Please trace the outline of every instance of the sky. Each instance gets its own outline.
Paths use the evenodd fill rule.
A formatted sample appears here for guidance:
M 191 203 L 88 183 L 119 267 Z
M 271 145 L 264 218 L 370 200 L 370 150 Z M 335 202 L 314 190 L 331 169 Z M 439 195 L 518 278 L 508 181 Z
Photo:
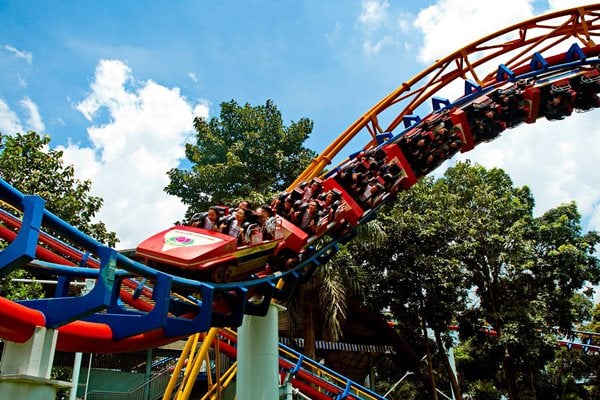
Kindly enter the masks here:
M 305 1 L 187 1 L 79 0 L 27 2 L 0 0 L 0 132 L 7 135 L 32 130 L 52 136 L 51 148 L 63 150 L 65 163 L 74 165 L 77 178 L 93 180 L 92 194 L 104 198 L 104 205 L 97 217 L 119 236 L 118 248 L 128 248 L 181 219 L 186 208 L 177 198 L 164 194 L 168 169 L 185 167 L 184 143 L 194 140 L 193 117 L 218 117 L 221 103 L 232 100 L 257 106 L 270 99 L 277 105 L 286 124 L 307 117 L 314 122 L 313 133 L 305 145 L 319 152 L 383 97 L 442 57 L 482 37 L 519 22 L 547 12 L 590 3 L 578 1 L 505 0 L 501 3 L 490 0 L 393 1 L 389 0 Z M 577 201 L 585 229 L 600 229 L 600 174 L 595 154 L 600 142 L 599 111 L 593 111 L 558 122 L 541 121 L 506 132 L 500 139 L 457 157 L 508 171 L 516 186 L 529 185 L 535 197 L 537 215 L 564 202 Z

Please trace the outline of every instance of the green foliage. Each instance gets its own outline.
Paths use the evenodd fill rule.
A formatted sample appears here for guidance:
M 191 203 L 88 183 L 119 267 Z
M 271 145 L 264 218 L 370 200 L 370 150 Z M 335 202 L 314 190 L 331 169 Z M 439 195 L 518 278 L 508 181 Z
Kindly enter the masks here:
M 113 247 L 118 241 L 115 233 L 107 230 L 103 222 L 93 222 L 93 218 L 104 202 L 100 198 L 88 195 L 92 184 L 89 180 L 81 182 L 75 178 L 73 166 L 63 166 L 62 152 L 49 149 L 50 136 L 30 132 L 26 134 L 17 133 L 13 136 L 0 134 L 0 176 L 7 182 L 25 194 L 41 196 L 46 202 L 45 208 L 85 233 Z M 44 297 L 44 291 L 40 282 L 23 283 L 13 279 L 36 279 L 29 271 L 16 270 L 0 278 L 0 296 L 13 300 Z M 0 248 L 5 246 L 7 242 L 0 242 Z
M 468 392 L 474 399 L 483 400 L 500 400 L 501 397 L 497 390 L 492 382 L 486 381 L 478 380 L 469 384 Z
M 27 271 L 19 269 L 12 272 L 5 277 L 0 277 L 0 297 L 4 297 L 10 300 L 15 300 L 32 299 L 44 297 L 44 290 L 41 284 L 35 281 L 35 278 Z M 32 283 L 23 282 L 18 280 L 32 280 Z
M 270 201 L 275 193 L 286 188 L 316 155 L 313 151 L 302 146 L 312 131 L 313 122 L 305 118 L 284 127 L 281 113 L 270 99 L 263 105 L 254 107 L 248 104 L 241 106 L 233 100 L 221 104 L 220 117 L 207 120 L 203 118 L 195 118 L 194 123 L 196 131 L 196 143 L 186 145 L 186 156 L 192 164 L 191 170 L 172 169 L 168 172 L 171 182 L 165 189 L 167 193 L 177 196 L 191 208 L 188 213 L 206 210 L 211 204 L 235 204 L 242 199 L 248 199 L 255 203 Z
M 371 277 L 368 301 L 381 309 L 388 308 L 399 322 L 398 329 L 417 347 L 424 347 L 417 353 L 426 354 L 424 344 L 432 341 L 423 337 L 422 326 L 430 328 L 443 343 L 436 343 L 439 359 L 443 360 L 444 348 L 452 343 L 446 335 L 448 325 L 460 320 L 462 342 L 470 339 L 468 350 L 472 355 L 458 360 L 465 393 L 478 393 L 476 398 L 498 398 L 500 393 L 510 394 L 518 390 L 523 398 L 543 390 L 549 378 L 544 372 L 546 364 L 554 359 L 555 341 L 551 335 L 539 335 L 555 325 L 570 327 L 590 312 L 584 288 L 599 281 L 600 266 L 594 250 L 600 239 L 597 232 L 581 233 L 580 216 L 574 203 L 560 205 L 537 218 L 533 216 L 534 201 L 528 187 L 515 188 L 508 175 L 500 169 L 488 169 L 466 162 L 449 169 L 441 179 L 425 178 L 409 191 L 401 194 L 392 209 L 379 214 L 389 238 L 384 246 L 372 245 L 360 256 Z M 500 334 L 496 339 L 482 334 L 481 327 L 489 323 Z
M 25 194 L 38 195 L 46 201 L 46 209 L 63 219 L 83 232 L 108 245 L 114 246 L 118 241 L 115 233 L 108 231 L 104 223 L 100 222 L 92 222 L 94 217 L 103 204 L 103 199 L 88 194 L 91 188 L 91 181 L 87 180 L 82 182 L 74 177 L 74 169 L 72 165 L 64 166 L 62 158 L 62 152 L 48 148 L 52 138 L 46 134 L 42 136 L 34 132 L 24 134 L 18 133 L 13 136 L 0 134 L 0 174 L 4 180 Z

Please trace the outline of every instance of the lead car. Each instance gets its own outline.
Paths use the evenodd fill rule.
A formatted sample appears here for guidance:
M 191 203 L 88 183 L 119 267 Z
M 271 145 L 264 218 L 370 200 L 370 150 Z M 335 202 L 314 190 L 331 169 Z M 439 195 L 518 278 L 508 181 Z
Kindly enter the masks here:
M 299 228 L 283 218 L 277 218 L 273 239 L 263 241 L 260 226 L 250 226 L 247 230 L 247 245 L 237 247 L 237 239 L 222 233 L 190 226 L 175 226 L 160 232 L 148 238 L 137 246 L 134 258 L 150 266 L 165 272 L 197 280 L 206 280 L 219 283 L 241 280 L 256 272 L 265 271 L 265 265 L 269 265 L 272 270 L 281 269 L 289 258 L 295 256 L 301 252 L 309 236 Z

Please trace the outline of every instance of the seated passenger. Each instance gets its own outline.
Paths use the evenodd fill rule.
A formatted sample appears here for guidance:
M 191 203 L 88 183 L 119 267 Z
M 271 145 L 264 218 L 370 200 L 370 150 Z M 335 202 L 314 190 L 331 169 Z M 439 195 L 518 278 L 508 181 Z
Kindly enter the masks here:
M 600 90 L 600 75 L 591 75 L 589 76 L 581 76 L 577 84 L 574 88 L 576 92 L 576 95 L 573 106 L 577 111 L 587 111 L 594 108 L 600 107 L 600 97 L 597 95 Z
M 293 207 L 293 201 L 290 195 L 284 199 L 284 200 L 281 207 L 277 209 L 277 214 L 289 221 L 293 219 L 294 208 Z
M 449 140 L 440 148 L 443 152 L 443 159 L 449 159 L 457 152 L 461 149 L 463 143 L 460 135 L 457 130 L 450 134 Z
M 486 105 L 474 105 L 474 109 L 477 110 L 473 123 L 471 126 L 472 131 L 479 141 L 490 141 L 496 138 L 507 127 L 498 117 L 498 112 L 493 108 Z M 480 108 L 476 108 L 475 106 L 480 106 Z
M 311 184 L 306 186 L 303 193 L 302 200 L 303 202 L 307 202 L 311 199 L 316 198 L 321 191 L 322 189 L 321 184 L 318 180 L 314 180 L 310 183 Z
M 263 205 L 256 209 L 255 214 L 258 218 L 258 222 L 261 227 L 262 233 L 262 240 L 272 240 L 274 237 L 276 225 L 273 211 L 269 205 Z
M 191 226 L 197 227 L 208 230 L 218 230 L 217 220 L 219 216 L 219 210 L 215 207 L 210 207 L 208 211 L 204 213 L 200 214 L 199 219 L 192 222 Z
M 596 108 L 600 107 L 600 98 L 597 93 L 590 90 L 583 90 L 578 92 L 575 103 L 574 104 L 574 108 L 581 111 L 587 111 Z
M 303 211 L 298 211 L 296 218 L 298 222 L 298 226 L 308 234 L 312 235 L 316 234 L 318 226 L 318 222 L 320 217 L 318 213 L 319 209 L 319 206 L 316 200 L 311 200 L 307 205 Z
M 498 118 L 504 122 L 508 128 L 513 127 L 521 123 L 529 114 L 528 105 L 523 96 L 523 91 L 524 83 L 518 83 L 514 86 L 505 90 L 500 89 L 490 94 L 490 96 L 497 106 L 499 110 L 499 114 Z
M 252 209 L 252 205 L 251 205 L 250 201 L 246 200 L 243 200 L 238 203 L 238 208 L 241 208 L 245 209 L 250 210 Z
M 376 206 L 380 203 L 383 198 L 385 194 L 385 188 L 383 184 L 378 182 L 371 186 L 370 187 L 370 195 L 366 198 L 365 203 L 367 206 L 367 208 L 372 208 Z
M 244 225 L 252 211 L 242 208 L 238 208 L 234 214 L 234 218 L 229 222 L 227 226 L 222 227 L 222 232 L 230 236 L 237 237 L 237 246 L 242 246 L 247 244 L 245 238 Z
M 572 109 L 572 99 L 573 97 L 571 91 L 551 91 L 545 104 L 543 115 L 549 120 L 559 120 L 563 119 L 567 116 L 571 115 Z
M 339 193 L 334 192 L 333 190 L 329 190 L 321 195 L 318 200 L 322 209 L 326 209 L 331 207 L 334 202 L 340 197 Z

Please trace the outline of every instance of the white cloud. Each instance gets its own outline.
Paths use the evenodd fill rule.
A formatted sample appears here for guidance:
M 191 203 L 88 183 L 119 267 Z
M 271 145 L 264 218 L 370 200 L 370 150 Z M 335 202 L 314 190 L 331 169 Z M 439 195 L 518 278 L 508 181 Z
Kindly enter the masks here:
M 25 51 L 21 51 L 10 45 L 5 45 L 4 48 L 15 55 L 17 58 L 21 58 L 25 60 L 28 64 L 32 64 L 32 60 L 33 56 L 32 53 Z
M 367 30 L 377 29 L 386 21 L 387 17 L 387 11 L 389 8 L 389 4 L 386 0 L 382 1 L 376 0 L 363 0 L 362 5 L 362 11 L 359 17 L 359 21 L 363 26 Z
M 21 87 L 26 87 L 27 85 L 27 80 L 24 78 L 19 74 L 17 77 L 18 86 Z
M 96 69 L 94 82 L 91 84 L 92 94 L 79 104 L 76 107 L 87 119 L 91 121 L 97 111 L 102 107 L 107 107 L 111 113 L 119 109 L 121 105 L 126 104 L 135 103 L 136 98 L 135 94 L 128 93 L 125 86 L 132 79 L 131 70 L 127 65 L 119 61 L 101 60 Z
M 594 1 L 590 1 L 568 0 L 548 0 L 549 7 L 552 11 L 556 11 L 566 9 L 583 6 L 584 5 L 590 5 L 595 3 Z
M 401 13 L 397 19 L 397 25 L 401 32 L 405 33 L 410 32 L 410 31 L 412 27 L 410 22 L 414 17 L 411 15 L 407 13 Z
M 395 42 L 388 33 L 390 27 L 388 25 L 389 17 L 388 11 L 390 6 L 387 0 L 363 0 L 361 4 L 362 11 L 358 17 L 358 21 L 363 32 L 363 48 L 369 56 L 377 55 L 381 51 L 384 46 Z
M 367 40 L 363 43 L 363 47 L 367 54 L 371 55 L 375 55 L 379 53 L 384 46 L 394 43 L 394 39 L 388 36 L 385 36 L 375 42 L 370 41 L 372 40 Z
M 327 32 L 325 35 L 326 39 L 329 44 L 331 44 L 335 43 L 340 34 L 341 28 L 340 23 L 336 21 L 334 28 L 331 32 Z
M 468 0 L 440 0 L 435 4 L 420 11 L 413 25 L 423 33 L 423 45 L 418 55 L 418 59 L 426 63 L 430 63 L 447 55 L 487 35 L 519 22 L 533 17 L 532 0 L 505 0 L 500 8 L 498 3 L 490 1 L 481 1 L 475 2 Z
M 27 120 L 27 125 L 28 129 L 41 133 L 45 130 L 45 125 L 43 122 L 37 106 L 37 105 L 27 97 L 20 101 L 20 105 L 26 110 L 30 117 Z
M 24 132 L 23 127 L 17 114 L 12 110 L 10 108 L 6 102 L 0 99 L 0 132 L 4 134 L 11 135 L 20 132 L 20 133 Z
M 167 171 L 178 166 L 184 155 L 184 144 L 193 134 L 193 116 L 207 116 L 209 107 L 205 104 L 192 104 L 182 96 L 178 88 L 168 88 L 151 81 L 135 82 L 131 69 L 123 62 L 116 60 L 102 60 L 98 63 L 90 94 L 75 107 L 91 122 L 102 108 L 109 114 L 109 122 L 87 128 L 92 147 L 83 147 L 79 144 L 71 143 L 63 149 L 65 161 L 74 164 L 79 177 L 93 180 L 93 193 L 105 199 L 103 208 L 97 217 L 106 223 L 110 230 L 116 231 L 121 241 L 119 247 L 134 246 L 149 235 L 171 226 L 174 221 L 181 219 L 186 208 L 178 199 L 164 193 L 163 189 L 168 183 Z
M 189 72 L 191 73 L 188 73 L 188 77 L 194 82 L 198 82 L 198 80 L 197 76 L 193 73 Z
M 23 124 L 18 114 L 10 108 L 6 102 L 0 99 L 0 132 L 6 134 L 23 133 L 29 130 L 32 130 L 40 133 L 45 130 L 45 126 L 43 122 L 37 106 L 32 100 L 26 97 L 20 101 L 19 104 L 25 111 L 28 116 L 25 126 Z

